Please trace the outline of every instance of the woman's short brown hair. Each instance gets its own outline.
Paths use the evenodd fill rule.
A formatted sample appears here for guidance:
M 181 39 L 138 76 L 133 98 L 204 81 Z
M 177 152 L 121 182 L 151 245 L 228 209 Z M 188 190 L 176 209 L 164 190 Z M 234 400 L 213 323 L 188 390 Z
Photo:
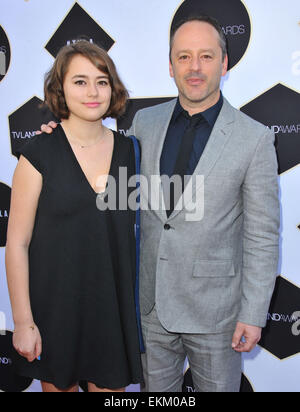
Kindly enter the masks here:
M 108 117 L 117 118 L 125 112 L 128 96 L 128 92 L 119 77 L 114 63 L 105 50 L 94 44 L 86 40 L 79 40 L 74 43 L 63 47 L 58 54 L 52 68 L 45 76 L 44 91 L 44 102 L 58 119 L 67 119 L 70 113 L 65 100 L 63 87 L 64 79 L 71 61 L 74 56 L 79 55 L 83 56 L 90 60 L 95 67 L 104 73 L 108 75 L 112 93 L 111 102 L 108 110 L 103 117 L 103 119 Z

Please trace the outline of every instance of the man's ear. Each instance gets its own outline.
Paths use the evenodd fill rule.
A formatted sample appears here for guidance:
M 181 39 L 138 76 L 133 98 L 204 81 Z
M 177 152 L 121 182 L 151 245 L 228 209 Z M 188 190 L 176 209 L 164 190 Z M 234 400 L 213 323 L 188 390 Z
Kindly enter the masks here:
M 169 60 L 169 72 L 171 77 L 174 78 L 174 75 L 173 68 L 171 60 Z
M 228 56 L 226 53 L 226 57 L 225 55 L 224 60 L 222 64 L 223 65 L 222 72 L 222 76 L 225 76 L 227 72 L 228 68 Z

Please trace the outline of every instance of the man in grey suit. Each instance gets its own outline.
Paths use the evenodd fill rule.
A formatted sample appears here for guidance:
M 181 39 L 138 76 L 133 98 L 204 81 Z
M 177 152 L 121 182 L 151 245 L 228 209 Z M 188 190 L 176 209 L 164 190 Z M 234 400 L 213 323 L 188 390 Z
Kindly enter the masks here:
M 141 172 L 149 180 L 156 175 L 190 174 L 181 198 L 177 196 L 171 209 L 164 208 L 164 201 L 156 211 L 152 206 L 173 192 L 163 183 L 151 192 L 152 200 L 141 190 L 144 201 L 141 222 L 140 300 L 144 340 L 146 347 L 143 364 L 147 391 L 181 391 L 184 360 L 188 358 L 196 391 L 239 391 L 241 375 L 241 352 L 250 352 L 261 338 L 261 329 L 266 323 L 266 317 L 276 278 L 278 261 L 279 203 L 278 199 L 277 166 L 273 135 L 267 128 L 232 107 L 220 93 L 220 81 L 227 69 L 226 41 L 221 28 L 213 18 L 195 17 L 179 24 L 170 35 L 170 74 L 175 80 L 179 93 L 179 99 L 137 112 L 129 133 L 140 139 L 142 150 Z M 187 210 L 200 192 L 203 210 L 198 220 L 192 219 Z M 200 117 L 198 124 L 187 131 L 193 118 Z M 197 176 L 204 176 L 198 183 L 193 182 Z M 189 145 L 188 153 L 182 154 Z
M 155 175 L 160 183 L 150 188 L 151 196 L 142 184 L 140 302 L 146 352 L 143 356 L 145 384 L 143 390 L 153 392 L 172 392 L 181 391 L 185 358 L 188 358 L 196 391 L 217 392 L 239 392 L 241 376 L 241 352 L 250 352 L 261 338 L 261 329 L 266 323 L 267 313 L 277 273 L 278 253 L 279 212 L 277 166 L 273 134 L 265 127 L 232 107 L 222 95 L 219 82 L 226 73 L 228 60 L 225 39 L 221 28 L 214 19 L 198 16 L 182 22 L 175 27 L 170 40 L 170 74 L 175 80 L 179 93 L 178 99 L 137 112 L 129 133 L 140 139 L 142 150 L 141 173 L 148 183 Z M 175 190 L 170 182 L 176 174 L 185 183 Z

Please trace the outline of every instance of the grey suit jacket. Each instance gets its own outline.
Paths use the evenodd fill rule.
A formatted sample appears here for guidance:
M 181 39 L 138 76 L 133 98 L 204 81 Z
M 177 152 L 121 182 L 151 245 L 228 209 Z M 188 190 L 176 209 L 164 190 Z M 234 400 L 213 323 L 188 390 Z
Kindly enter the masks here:
M 141 110 L 136 114 L 129 134 L 135 135 L 141 142 L 142 151 L 141 174 L 147 178 L 146 184 L 142 178 L 142 208 L 141 223 L 140 304 L 143 315 L 149 313 L 155 304 L 160 321 L 168 331 L 178 333 L 215 333 L 234 330 L 237 321 L 252 325 L 264 327 L 277 273 L 279 232 L 279 211 L 277 161 L 274 145 L 274 136 L 269 129 L 234 108 L 224 98 L 224 103 L 202 156 L 190 181 L 190 189 L 184 192 L 184 207 L 180 210 L 174 210 L 168 220 L 163 203 L 163 186 L 160 180 L 160 158 L 164 141 L 176 100 Z M 196 201 L 203 203 L 204 208 L 197 221 L 187 219 L 190 206 Z M 155 183 L 149 189 L 151 177 Z

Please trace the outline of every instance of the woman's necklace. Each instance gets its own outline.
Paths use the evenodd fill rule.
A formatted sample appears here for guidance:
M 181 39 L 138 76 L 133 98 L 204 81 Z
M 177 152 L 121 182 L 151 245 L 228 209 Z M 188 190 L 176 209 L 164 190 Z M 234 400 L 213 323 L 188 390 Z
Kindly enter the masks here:
M 96 142 L 93 143 L 89 145 L 83 145 L 80 143 L 76 142 L 72 140 L 71 141 L 72 143 L 77 145 L 82 149 L 89 148 L 93 146 L 94 146 L 99 143 L 99 142 L 102 138 L 103 137 L 99 137 Z
M 109 130 L 105 128 L 104 131 L 103 135 L 99 136 L 96 141 L 91 144 L 88 145 L 84 145 L 76 139 L 69 133 L 70 138 L 69 139 L 70 142 L 78 146 L 82 149 L 84 149 L 92 147 L 98 144 L 105 136 L 109 131 Z

